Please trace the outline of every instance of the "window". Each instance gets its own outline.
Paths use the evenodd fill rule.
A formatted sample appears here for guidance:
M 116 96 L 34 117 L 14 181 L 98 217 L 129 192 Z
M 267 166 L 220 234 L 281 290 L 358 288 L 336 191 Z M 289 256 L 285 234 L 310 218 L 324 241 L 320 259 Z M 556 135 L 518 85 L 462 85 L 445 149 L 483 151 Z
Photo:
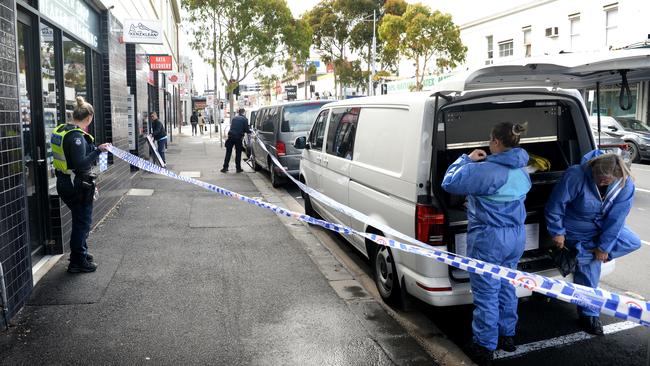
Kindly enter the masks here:
M 578 45 L 580 33 L 580 13 L 569 16 L 570 26 L 570 50 L 574 51 L 578 50 Z
M 313 149 L 321 150 L 323 145 L 323 139 L 325 130 L 325 126 L 328 118 L 329 110 L 323 110 L 318 116 L 315 121 L 310 134 L 309 139 L 310 147 Z
M 605 39 L 607 48 L 611 48 L 617 41 L 618 31 L 618 6 L 609 6 L 605 7 L 606 17 L 606 35 Z
M 264 108 L 266 109 L 263 109 L 259 110 L 255 120 L 255 129 L 260 130 L 262 129 L 263 121 L 265 120 L 267 113 L 268 109 Z
M 273 132 L 278 113 L 277 108 L 270 108 L 266 114 L 263 122 L 261 130 L 264 132 Z
M 529 26 L 523 28 L 524 47 L 524 51 L 525 57 L 530 57 L 532 53 L 531 34 L 531 27 Z
M 486 64 L 490 64 L 492 63 L 493 55 L 493 36 L 491 35 L 486 37 L 487 45 L 487 59 Z
M 76 102 L 75 97 L 81 96 L 88 100 L 87 90 L 86 69 L 86 48 L 80 44 L 64 36 L 63 39 L 63 69 L 65 105 L 65 118 L 66 122 L 72 122 L 72 115 Z
M 346 108 L 333 110 L 328 129 L 326 153 L 350 160 L 352 160 L 353 155 L 354 141 L 360 109 L 358 108 Z
M 64 122 L 60 115 L 59 117 L 56 80 L 55 76 L 56 70 L 56 62 L 54 42 L 54 29 L 42 23 L 40 24 L 41 36 L 41 42 L 40 46 L 41 56 L 41 68 L 43 104 L 43 114 L 47 162 L 48 188 L 53 190 L 56 186 L 56 182 L 55 169 L 53 165 L 53 156 L 52 149 L 49 137 L 59 121 Z
M 505 41 L 499 43 L 499 57 L 505 57 L 512 56 L 513 54 L 513 39 Z
M 292 132 L 309 131 L 320 108 L 324 104 L 320 103 L 309 103 L 302 105 L 284 107 L 283 116 L 281 126 L 281 132 Z

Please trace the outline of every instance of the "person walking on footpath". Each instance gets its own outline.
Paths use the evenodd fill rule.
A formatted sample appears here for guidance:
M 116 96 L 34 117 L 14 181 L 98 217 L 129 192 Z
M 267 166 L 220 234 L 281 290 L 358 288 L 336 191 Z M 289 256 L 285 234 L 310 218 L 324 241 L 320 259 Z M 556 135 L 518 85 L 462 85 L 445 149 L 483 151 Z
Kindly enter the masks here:
M 164 163 L 166 163 L 165 152 L 167 145 L 167 134 L 164 126 L 158 118 L 157 112 L 151 112 L 150 117 L 151 115 L 152 125 L 153 137 L 157 144 L 157 150 L 160 156 Z
M 494 126 L 490 136 L 489 148 L 492 155 L 487 155 L 485 151 L 478 149 L 468 155 L 464 154 L 449 167 L 443 179 L 442 188 L 452 194 L 467 196 L 468 204 L 467 214 L 468 218 L 467 251 L 469 257 L 509 268 L 515 268 L 524 251 L 526 239 L 524 222 L 526 218 L 526 210 L 523 202 L 532 185 L 526 168 L 529 158 L 527 152 L 519 147 L 520 135 L 527 129 L 523 125 L 504 122 Z M 502 280 L 469 272 L 470 282 L 475 306 L 472 323 L 473 339 L 467 350 L 468 356 L 479 365 L 491 365 L 495 349 L 499 348 L 512 353 L 516 350 L 513 338 L 518 317 L 517 312 L 518 301 L 514 286 Z
M 228 169 L 233 147 L 234 147 L 236 151 L 235 157 L 236 173 L 244 172 L 241 166 L 241 154 L 243 149 L 242 140 L 245 134 L 250 134 L 251 132 L 249 127 L 247 118 L 244 116 L 245 110 L 241 107 L 238 111 L 238 115 L 233 118 L 228 133 L 228 137 L 225 144 L 226 150 L 223 167 L 221 170 L 222 173 L 227 173 Z
M 620 156 L 613 154 L 605 154 L 599 150 L 593 150 L 584 156 L 580 165 L 575 165 L 566 170 L 561 180 L 554 188 L 545 210 L 548 231 L 556 247 L 561 249 L 566 246 L 577 252 L 574 274 L 574 283 L 594 288 L 598 287 L 602 263 L 621 257 L 639 249 L 641 245 L 641 239 L 625 225 L 626 218 L 630 212 L 633 203 L 635 187 L 630 171 Z M 599 317 L 599 311 L 583 307 L 578 307 L 578 323 L 588 333 L 595 335 L 603 335 L 603 327 Z
M 202 114 L 203 113 L 199 113 L 198 115 L 199 127 L 201 136 L 202 135 L 204 134 L 205 126 L 205 119 Z
M 94 114 L 94 108 L 81 97 L 77 97 L 74 109 L 72 122 L 58 125 L 52 132 L 51 141 L 55 169 L 57 193 L 70 210 L 72 218 L 72 226 L 70 240 L 70 262 L 68 266 L 68 273 L 82 273 L 94 272 L 98 266 L 94 263 L 94 257 L 88 252 L 87 239 L 92 223 L 93 204 L 96 187 L 95 181 L 96 175 L 92 173 L 92 167 L 99 155 L 100 151 L 106 152 L 111 144 L 105 143 L 95 147 L 93 137 L 85 131 L 93 120 Z
M 198 119 L 197 112 L 195 111 L 193 111 L 191 118 L 190 116 L 190 120 L 192 131 L 192 136 L 196 136 L 197 134 L 197 129 Z

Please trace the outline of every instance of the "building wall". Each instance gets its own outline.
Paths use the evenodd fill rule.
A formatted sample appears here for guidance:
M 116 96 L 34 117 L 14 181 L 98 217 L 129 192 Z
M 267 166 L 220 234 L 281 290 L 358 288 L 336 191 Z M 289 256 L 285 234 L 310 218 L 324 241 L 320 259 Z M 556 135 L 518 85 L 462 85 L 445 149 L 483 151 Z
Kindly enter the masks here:
M 607 50 L 611 44 L 615 48 L 646 40 L 649 32 L 645 20 L 650 12 L 650 2 L 644 1 L 627 0 L 616 2 L 609 0 L 578 1 L 566 0 L 543 0 L 523 8 L 518 8 L 461 25 L 461 39 L 468 49 L 466 66 L 470 68 L 484 66 L 487 59 L 487 36 L 493 35 L 494 63 L 511 59 L 525 58 L 524 34 L 523 27 L 531 27 L 531 55 L 556 54 L 562 51 L 586 51 Z M 618 10 L 616 38 L 606 43 L 606 15 L 605 6 L 618 3 Z M 505 58 L 499 57 L 499 42 L 513 39 L 513 55 Z M 578 13 L 580 18 L 578 36 L 572 45 L 571 41 L 570 16 Z M 558 37 L 547 37 L 544 30 L 551 27 L 558 27 Z
M 14 0 L 0 0 L 0 70 L 3 76 L 0 82 L 0 259 L 5 276 L 8 318 L 12 317 L 24 304 L 28 297 L 32 287 L 31 262 L 26 219 L 27 215 L 23 169 L 22 125 L 19 114 L 18 101 L 17 60 L 15 31 L 16 27 L 14 10 L 15 6 Z M 0 325 L 4 326 L 4 318 L 0 315 Z

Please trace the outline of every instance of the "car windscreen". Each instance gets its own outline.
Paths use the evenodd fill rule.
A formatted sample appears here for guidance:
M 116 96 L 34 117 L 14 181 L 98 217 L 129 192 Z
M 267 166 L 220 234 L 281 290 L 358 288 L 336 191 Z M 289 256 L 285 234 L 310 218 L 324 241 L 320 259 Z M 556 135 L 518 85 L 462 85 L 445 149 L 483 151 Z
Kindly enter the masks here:
M 309 103 L 309 104 L 290 106 L 285 106 L 283 114 L 283 119 L 281 125 L 281 132 L 296 132 L 309 131 L 314 121 L 319 110 L 323 103 Z
M 649 128 L 640 121 L 634 119 L 628 118 L 617 118 L 617 120 L 625 129 L 634 131 L 643 132 L 650 132 L 650 128 Z

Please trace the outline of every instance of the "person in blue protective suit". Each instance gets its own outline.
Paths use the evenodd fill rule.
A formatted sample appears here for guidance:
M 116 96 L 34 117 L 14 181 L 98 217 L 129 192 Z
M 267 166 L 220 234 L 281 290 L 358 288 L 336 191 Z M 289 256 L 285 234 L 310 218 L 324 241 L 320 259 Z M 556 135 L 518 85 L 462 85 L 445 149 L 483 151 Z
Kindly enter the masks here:
M 638 249 L 641 244 L 640 238 L 623 224 L 632 206 L 635 188 L 629 169 L 617 154 L 605 154 L 601 151 L 595 149 L 584 156 L 581 164 L 570 167 L 555 186 L 545 210 L 548 231 L 552 236 L 554 244 L 559 248 L 566 246 L 577 249 L 577 262 L 574 274 L 574 283 L 596 288 L 599 282 L 602 263 L 620 257 Z M 578 307 L 579 323 L 584 330 L 595 335 L 603 335 L 603 330 L 598 311 L 588 308 Z
M 526 216 L 524 200 L 531 187 L 530 177 L 526 170 L 529 157 L 526 151 L 518 147 L 520 136 L 527 129 L 523 125 L 504 122 L 493 127 L 490 138 L 489 148 L 492 155 L 488 156 L 484 150 L 475 150 L 468 155 L 464 154 L 449 167 L 443 179 L 442 188 L 451 194 L 467 195 L 468 207 L 468 232 L 467 236 L 468 256 L 487 262 L 511 268 L 515 268 L 524 250 L 526 237 L 524 223 Z M 480 365 L 489 365 L 493 358 L 493 351 L 498 347 L 510 352 L 516 350 L 513 337 L 517 320 L 517 298 L 514 286 L 501 280 L 481 275 L 470 273 L 471 288 L 473 293 L 475 306 L 472 325 L 473 341 L 467 351 L 470 358 Z

